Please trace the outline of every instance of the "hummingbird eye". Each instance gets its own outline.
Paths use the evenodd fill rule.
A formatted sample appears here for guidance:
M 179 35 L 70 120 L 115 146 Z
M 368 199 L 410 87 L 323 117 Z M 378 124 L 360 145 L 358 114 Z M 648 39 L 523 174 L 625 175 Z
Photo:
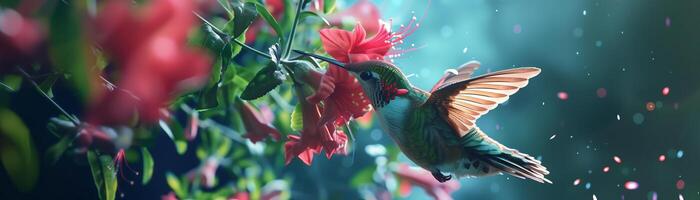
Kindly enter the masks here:
M 368 80 L 372 78 L 372 76 L 371 72 L 367 71 L 364 71 L 360 73 L 360 78 L 363 80 Z

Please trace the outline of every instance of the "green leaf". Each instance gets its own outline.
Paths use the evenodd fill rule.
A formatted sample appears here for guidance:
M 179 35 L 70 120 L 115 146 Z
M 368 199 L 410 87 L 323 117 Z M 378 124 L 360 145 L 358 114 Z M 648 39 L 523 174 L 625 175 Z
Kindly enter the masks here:
M 0 81 L 0 88 L 2 88 L 10 92 L 18 91 L 20 89 L 22 81 L 22 77 L 21 76 L 8 74 L 9 75 L 4 75 Z
M 183 198 L 187 196 L 187 190 L 183 182 L 182 184 L 179 178 L 170 172 L 167 172 L 166 175 L 166 180 L 168 184 L 173 191 L 178 197 Z
M 219 140 L 221 141 L 217 149 L 216 154 L 219 157 L 224 157 L 230 152 L 231 148 L 231 140 L 229 139 L 222 139 L 224 140 Z
M 237 1 L 232 2 L 234 17 L 234 26 L 233 31 L 230 35 L 234 38 L 236 38 L 244 33 L 247 28 L 251 25 L 257 16 L 258 12 L 255 4 L 250 2 L 245 3 Z
M 58 142 L 47 149 L 46 156 L 45 158 L 49 163 L 54 164 L 56 163 L 70 146 L 73 138 L 71 135 L 64 135 Z
M 88 37 L 83 34 L 84 32 L 81 27 L 82 19 L 74 4 L 62 3 L 57 3 L 52 16 L 50 17 L 49 52 L 52 63 L 60 70 L 67 73 L 68 79 L 76 89 L 82 100 L 87 101 L 89 94 L 91 84 L 88 78 L 88 65 L 87 60 L 90 50 L 88 43 L 84 40 Z
M 257 73 L 254 78 L 250 81 L 242 93 L 241 98 L 245 100 L 253 100 L 262 97 L 270 91 L 274 89 L 284 81 L 285 77 L 284 73 L 280 69 L 278 65 L 272 62 L 271 61 L 268 65 L 259 71 Z
M 329 14 L 327 13 L 332 13 L 336 6 L 336 0 L 324 0 L 324 13 Z
M 154 165 L 154 161 L 151 154 L 148 149 L 144 147 L 143 149 L 142 147 L 142 156 L 143 168 L 143 172 L 142 183 L 145 185 L 149 182 L 153 174 Z
M 280 39 L 280 43 L 284 44 L 284 40 L 283 33 L 281 27 L 276 20 L 270 13 L 266 8 L 265 6 L 257 2 L 253 2 L 255 5 L 258 12 L 263 18 L 275 31 Z
M 51 74 L 53 75 L 50 75 L 44 80 L 39 84 L 40 89 L 45 93 L 51 98 L 53 98 L 53 92 L 52 88 L 56 81 L 58 80 L 59 76 L 60 75 Z
M 299 131 L 303 129 L 303 122 L 302 107 L 300 103 L 296 105 L 291 115 L 291 117 L 290 122 L 291 120 L 290 126 L 293 131 Z
M 356 188 L 363 185 L 370 183 L 372 183 L 373 179 L 373 175 L 376 169 L 377 168 L 373 166 L 369 166 L 356 173 L 356 175 L 352 178 L 350 183 L 352 187 Z
M 23 192 L 28 192 L 33 188 L 37 180 L 39 171 L 37 153 L 30 135 L 29 130 L 18 116 L 14 112 L 0 107 L 0 159 L 10 179 L 19 190 Z
M 115 198 L 117 188 L 116 169 L 112 160 L 111 156 L 107 155 L 98 155 L 93 151 L 88 151 L 87 156 L 90 167 L 95 185 L 98 191 L 99 199 L 104 200 L 114 200 Z
M 314 12 L 308 11 L 304 11 L 299 14 L 301 14 L 300 18 L 303 19 L 305 19 L 307 17 L 316 17 L 322 20 L 327 26 L 331 26 L 330 22 L 323 16 L 321 14 Z
M 162 130 L 173 140 L 177 151 L 179 155 L 183 155 L 186 152 L 187 148 L 187 144 L 186 139 L 184 135 L 184 131 L 181 125 L 174 119 L 172 119 L 170 123 L 168 123 L 162 120 L 159 121 L 159 125 Z

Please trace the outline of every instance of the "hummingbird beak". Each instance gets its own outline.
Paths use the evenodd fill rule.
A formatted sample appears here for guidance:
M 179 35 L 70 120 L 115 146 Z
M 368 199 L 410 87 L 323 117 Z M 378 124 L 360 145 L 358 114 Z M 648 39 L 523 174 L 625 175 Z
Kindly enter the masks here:
M 344 69 L 346 69 L 344 64 L 332 58 L 324 57 L 326 56 L 321 56 L 316 54 L 308 53 L 303 51 L 297 50 L 292 50 L 295 52 L 299 54 L 308 56 L 319 59 L 321 60 L 329 63 L 340 67 Z

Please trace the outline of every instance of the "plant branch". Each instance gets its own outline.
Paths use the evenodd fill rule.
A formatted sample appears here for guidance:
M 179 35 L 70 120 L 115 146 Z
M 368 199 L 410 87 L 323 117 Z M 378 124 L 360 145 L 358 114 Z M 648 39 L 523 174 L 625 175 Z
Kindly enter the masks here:
M 42 90 L 39 85 L 35 82 L 29 74 L 20 67 L 19 66 L 15 68 L 33 85 L 35 89 L 53 104 L 56 108 L 70 119 L 72 123 L 73 123 L 77 126 L 80 126 L 80 121 L 72 116 Z
M 220 36 L 224 36 L 228 40 L 227 42 L 233 41 L 237 44 L 242 46 L 242 47 L 251 51 L 259 55 L 268 59 L 271 59 L 271 56 L 267 54 L 245 44 L 241 42 L 227 34 L 222 31 L 215 26 L 196 12 L 193 11 L 194 16 L 195 15 L 214 31 L 214 32 Z
M 303 5 L 304 0 L 299 0 L 298 3 L 294 20 L 291 31 L 287 39 L 287 43 L 285 48 L 284 51 L 283 58 L 285 58 L 286 59 L 289 55 L 291 51 L 294 38 L 299 19 L 300 19 L 300 15 Z

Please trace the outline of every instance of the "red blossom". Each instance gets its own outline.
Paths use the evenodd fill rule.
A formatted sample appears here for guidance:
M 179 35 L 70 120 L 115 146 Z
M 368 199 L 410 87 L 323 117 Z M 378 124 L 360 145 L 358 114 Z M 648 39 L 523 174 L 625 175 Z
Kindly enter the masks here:
M 196 9 L 196 4 L 191 1 L 169 0 L 155 0 L 140 10 L 131 9 L 128 1 L 114 0 L 108 2 L 95 19 L 94 35 L 107 56 L 111 57 L 119 70 L 119 75 L 118 87 L 125 92 L 110 91 L 99 95 L 92 105 L 89 115 L 89 122 L 96 124 L 123 124 L 129 122 L 137 113 L 140 120 L 147 123 L 153 123 L 161 117 L 159 109 L 165 106 L 176 95 L 184 91 L 198 87 L 204 84 L 209 74 L 211 59 L 200 49 L 191 48 L 187 47 L 187 36 L 191 29 L 197 26 L 196 18 L 191 12 Z
M 247 102 L 241 102 L 240 110 L 245 127 L 247 132 L 246 137 L 250 139 L 254 143 L 261 141 L 268 137 L 271 137 L 275 140 L 280 140 L 281 136 L 280 132 L 270 125 L 271 120 L 258 111 L 254 106 Z
M 303 128 L 300 136 L 296 135 L 288 135 L 288 140 L 285 144 L 285 156 L 286 164 L 289 164 L 294 157 L 297 157 L 309 166 L 313 159 L 314 154 L 319 153 L 324 150 L 328 159 L 335 153 L 346 154 L 347 141 L 347 137 L 344 132 L 336 130 L 333 124 L 326 124 L 319 126 L 321 118 L 322 109 L 319 104 L 311 103 L 305 99 L 306 96 L 304 90 L 297 86 L 296 90 L 299 97 L 299 103 L 301 107 L 303 120 Z M 310 70 L 309 74 L 319 73 Z M 314 78 L 319 76 L 310 76 Z
M 240 192 L 236 193 L 227 199 L 230 200 L 249 200 L 250 198 L 250 196 L 248 192 Z
M 9 9 L 0 10 L 0 70 L 20 62 L 28 56 L 34 53 L 39 45 L 43 41 L 44 35 L 38 22 L 32 19 L 27 18 L 15 10 Z
M 408 191 L 410 191 L 410 185 L 416 185 L 422 188 L 430 195 L 437 200 L 452 200 L 450 193 L 459 189 L 460 185 L 459 182 L 454 180 L 443 183 L 438 182 L 428 171 L 421 169 L 412 169 L 408 166 L 404 164 L 400 164 L 395 171 L 395 174 L 401 179 L 400 188 L 402 195 L 408 195 Z
M 161 200 L 178 200 L 178 199 L 175 193 L 173 192 L 169 192 L 168 194 L 164 195 L 161 196 Z
M 343 21 L 347 21 L 352 20 L 363 25 L 369 34 L 373 34 L 378 33 L 381 27 L 380 23 L 381 15 L 379 10 L 374 4 L 367 0 L 360 0 L 352 6 L 345 10 L 337 14 L 335 14 L 329 17 L 329 22 L 333 25 L 342 25 Z M 323 8 L 323 4 L 321 3 L 321 8 Z

